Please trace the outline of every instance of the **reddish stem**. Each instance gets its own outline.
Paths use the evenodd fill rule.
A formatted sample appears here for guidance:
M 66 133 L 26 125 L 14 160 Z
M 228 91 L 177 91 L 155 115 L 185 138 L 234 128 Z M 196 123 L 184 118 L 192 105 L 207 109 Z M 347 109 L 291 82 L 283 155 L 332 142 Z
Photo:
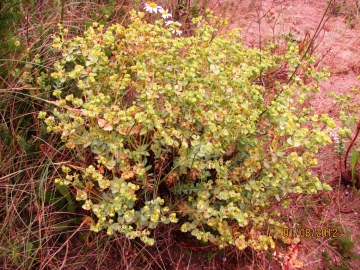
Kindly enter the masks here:
M 354 144 L 359 134 L 360 130 L 360 119 L 358 123 L 357 122 L 357 127 L 355 135 L 350 144 L 347 150 L 345 155 L 344 162 L 345 172 L 347 168 L 347 160 L 350 150 Z

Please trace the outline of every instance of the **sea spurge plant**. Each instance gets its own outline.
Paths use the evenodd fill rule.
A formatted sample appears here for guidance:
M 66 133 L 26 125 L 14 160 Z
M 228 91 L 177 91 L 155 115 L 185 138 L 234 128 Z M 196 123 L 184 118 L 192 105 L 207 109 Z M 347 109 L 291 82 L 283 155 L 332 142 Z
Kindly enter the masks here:
M 92 212 L 98 221 L 90 228 L 95 232 L 106 228 L 108 235 L 118 231 L 130 238 L 138 237 L 148 244 L 154 244 L 150 231 L 160 224 L 177 223 L 182 216 L 181 231 L 187 232 L 204 241 L 209 241 L 222 247 L 232 244 L 242 250 L 247 247 L 264 250 L 274 247 L 274 238 L 281 237 L 282 222 L 273 204 L 288 206 L 290 194 L 313 193 L 331 188 L 310 173 L 309 168 L 317 163 L 314 156 L 319 146 L 330 142 L 326 127 L 334 128 L 334 122 L 327 116 L 313 115 L 309 109 L 299 107 L 296 98 L 312 90 L 304 84 L 301 76 L 324 76 L 320 73 L 315 73 L 306 60 L 301 61 L 295 47 L 290 44 L 286 55 L 272 55 L 271 48 L 261 51 L 243 46 L 237 28 L 221 36 L 204 19 L 199 26 L 200 17 L 192 22 L 198 26 L 193 37 L 173 37 L 169 28 L 163 27 L 163 20 L 150 24 L 143 21 L 133 11 L 131 24 L 126 28 L 117 24 L 106 27 L 94 24 L 80 37 L 67 38 L 62 29 L 54 39 L 54 47 L 62 53 L 62 59 L 55 64 L 54 83 L 55 108 L 49 116 L 41 112 L 49 132 L 60 133 L 62 140 L 75 156 L 71 169 L 63 170 L 64 176 L 56 182 L 72 186 L 78 195 L 77 199 L 84 202 L 83 208 Z M 261 81 L 280 66 L 291 66 L 302 65 L 289 83 L 276 82 L 275 87 L 267 89 Z M 270 91 L 272 96 L 266 102 Z

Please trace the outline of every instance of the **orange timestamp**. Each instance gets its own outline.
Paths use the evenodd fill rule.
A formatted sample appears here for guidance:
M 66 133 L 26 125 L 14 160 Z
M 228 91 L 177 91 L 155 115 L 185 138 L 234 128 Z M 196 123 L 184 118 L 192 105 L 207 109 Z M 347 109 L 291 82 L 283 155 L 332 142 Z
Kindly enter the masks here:
M 338 238 L 338 229 L 334 228 L 326 228 L 328 227 L 320 228 L 312 228 L 300 227 L 297 227 L 293 228 L 283 228 L 283 236 L 286 237 L 290 237 L 311 238 Z

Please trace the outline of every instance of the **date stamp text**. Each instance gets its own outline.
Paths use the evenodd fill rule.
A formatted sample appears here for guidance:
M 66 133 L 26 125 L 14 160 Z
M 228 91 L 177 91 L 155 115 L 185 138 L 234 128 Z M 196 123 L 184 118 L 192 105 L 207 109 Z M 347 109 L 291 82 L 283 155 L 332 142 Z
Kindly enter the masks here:
M 334 228 L 325 228 L 327 227 L 321 228 L 312 228 L 300 227 L 296 227 L 294 228 L 284 228 L 283 231 L 283 236 L 286 237 L 290 237 L 311 238 L 338 238 L 338 229 Z

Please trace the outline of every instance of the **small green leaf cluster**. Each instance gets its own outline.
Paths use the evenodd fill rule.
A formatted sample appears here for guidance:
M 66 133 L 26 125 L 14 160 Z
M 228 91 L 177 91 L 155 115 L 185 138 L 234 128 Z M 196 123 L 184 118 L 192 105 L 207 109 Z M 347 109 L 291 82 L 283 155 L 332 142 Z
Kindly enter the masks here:
M 359 107 L 359 105 L 356 99 L 360 92 L 360 90 L 355 88 L 356 87 L 351 87 L 350 92 L 346 94 L 341 93 L 337 95 L 333 92 L 328 95 L 333 99 L 333 103 L 337 105 L 339 113 L 339 118 L 344 128 L 338 135 L 342 137 L 346 137 L 351 134 L 351 130 L 344 127 L 356 127 L 358 120 L 357 114 Z
M 338 116 L 341 122 L 340 128 L 335 129 L 331 132 L 331 136 L 334 142 L 334 149 L 335 153 L 339 156 L 343 156 L 345 153 L 347 145 L 347 140 L 351 138 L 353 132 L 357 130 L 359 120 L 358 113 L 359 107 L 359 103 L 357 100 L 360 90 L 352 86 L 348 94 L 339 93 L 341 94 L 336 94 L 332 92 L 328 95 L 333 99 L 333 103 L 337 106 Z M 360 77 L 357 78 L 360 79 Z
M 0 75 L 2 79 L 0 83 L 0 88 L 5 88 L 5 81 L 11 72 L 8 72 L 14 69 L 16 65 L 15 61 L 8 61 L 19 56 L 24 50 L 24 48 L 17 36 L 13 34 L 18 32 L 18 26 L 22 20 L 24 16 L 20 7 L 16 2 L 17 1 L 8 0 L 6 1 L 2 1 L 0 12 L 0 64 Z
M 94 231 L 107 230 L 108 234 L 118 231 L 130 238 L 140 237 L 146 244 L 153 244 L 154 240 L 150 235 L 152 229 L 160 224 L 177 223 L 180 217 L 186 218 L 180 229 L 205 242 L 209 241 L 221 247 L 233 245 L 242 250 L 248 246 L 261 251 L 274 247 L 274 237 L 281 237 L 281 229 L 284 225 L 272 205 L 277 204 L 287 208 L 290 194 L 314 193 L 331 188 L 310 173 L 309 168 L 317 163 L 314 154 L 330 141 L 327 130 L 336 126 L 328 115 L 315 115 L 308 109 L 299 107 L 298 98 L 313 90 L 304 84 L 303 77 L 319 79 L 326 75 L 311 68 L 312 59 L 301 60 L 295 45 L 290 43 L 285 55 L 274 55 L 271 47 L 261 51 L 243 46 L 238 28 L 221 35 L 205 20 L 199 17 L 192 21 L 197 27 L 192 37 L 174 37 L 169 28 L 164 27 L 162 19 L 148 24 L 132 11 L 132 23 L 126 28 L 117 24 L 106 27 L 94 23 L 82 36 L 68 37 L 63 29 L 54 38 L 54 46 L 63 56 L 55 65 L 56 71 L 52 74 L 56 109 L 48 117 L 44 112 L 38 116 L 46 122 L 48 131 L 61 134 L 61 139 L 75 156 L 84 158 L 89 165 L 72 164 L 71 169 L 63 168 L 64 177 L 56 182 L 72 186 L 76 191 L 78 200 L 84 201 L 83 208 L 92 212 L 97 218 L 97 223 L 90 228 Z M 288 75 L 289 84 L 278 82 L 270 90 L 260 81 L 283 65 L 295 73 Z M 264 101 L 270 95 L 270 102 Z

